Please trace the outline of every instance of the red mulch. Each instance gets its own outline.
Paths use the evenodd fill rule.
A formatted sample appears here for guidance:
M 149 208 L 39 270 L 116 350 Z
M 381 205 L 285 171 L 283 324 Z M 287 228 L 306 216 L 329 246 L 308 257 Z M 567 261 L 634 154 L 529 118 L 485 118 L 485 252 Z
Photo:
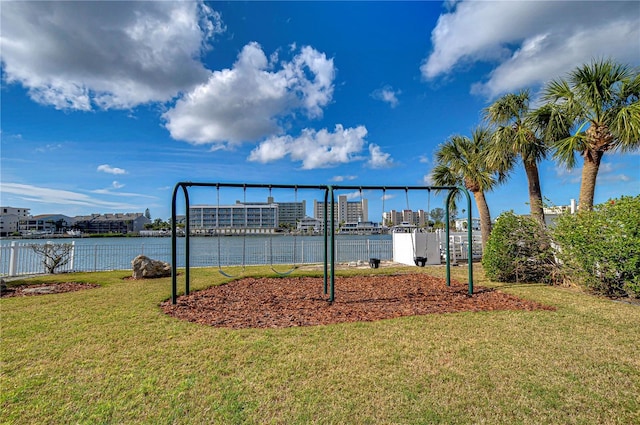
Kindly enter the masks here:
M 515 310 L 556 310 L 551 307 L 486 288 L 475 286 L 473 296 L 468 296 L 468 286 L 454 282 L 448 288 L 443 280 L 422 274 L 402 274 L 387 276 L 369 276 L 335 277 L 335 301 L 329 304 L 328 296 L 324 295 L 322 278 L 301 277 L 287 278 L 245 278 L 178 297 L 177 304 L 172 306 L 171 300 L 162 303 L 161 308 L 167 314 L 177 318 L 197 323 L 226 328 L 278 328 L 321 325 L 337 323 L 379 320 L 407 316 L 470 311 Z
M 99 287 L 101 285 L 94 284 L 71 282 L 62 282 L 60 283 L 46 283 L 35 285 L 20 285 L 6 288 L 1 291 L 0 295 L 2 298 L 9 297 L 34 296 L 46 295 L 50 294 L 59 293 L 71 292 L 88 289 Z

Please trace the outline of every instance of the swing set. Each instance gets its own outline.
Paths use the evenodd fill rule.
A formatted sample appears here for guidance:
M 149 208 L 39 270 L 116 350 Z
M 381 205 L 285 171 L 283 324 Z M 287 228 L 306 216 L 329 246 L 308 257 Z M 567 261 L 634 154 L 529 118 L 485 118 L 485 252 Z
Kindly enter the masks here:
M 362 199 L 362 189 L 382 191 L 383 214 L 387 190 L 404 190 L 408 209 L 409 209 L 409 190 L 423 191 L 427 190 L 429 194 L 428 208 L 430 208 L 430 191 L 448 191 L 445 206 L 445 236 L 446 284 L 450 287 L 450 252 L 449 205 L 452 198 L 460 193 L 466 194 L 468 221 L 471 222 L 471 197 L 466 189 L 453 186 L 374 186 L 290 185 L 233 183 L 178 182 L 174 188 L 172 198 L 171 235 L 172 257 L 172 304 L 177 304 L 177 199 L 179 191 L 183 192 L 185 208 L 185 255 L 184 259 L 185 271 L 185 296 L 190 294 L 190 207 L 189 188 L 196 187 L 216 188 L 216 221 L 220 210 L 220 188 L 242 188 L 244 210 L 242 215 L 244 219 L 242 235 L 242 275 L 246 268 L 246 239 L 249 225 L 246 193 L 248 188 L 267 188 L 271 199 L 272 188 L 294 190 L 297 203 L 299 190 L 319 190 L 324 192 L 323 217 L 324 252 L 323 271 L 324 294 L 329 296 L 328 302 L 333 302 L 335 298 L 335 213 L 335 190 L 358 190 Z M 468 296 L 473 295 L 472 244 L 472 226 L 468 226 Z M 269 261 L 271 270 L 278 275 L 287 276 L 296 269 L 296 236 L 294 232 L 293 268 L 283 272 L 275 269 L 273 259 L 273 245 L 272 238 L 269 239 Z M 223 270 L 221 260 L 221 237 L 220 228 L 217 228 L 217 263 L 219 273 L 228 278 L 236 278 L 240 276 L 227 273 Z M 412 246 L 416 265 L 427 259 L 416 255 L 412 234 Z

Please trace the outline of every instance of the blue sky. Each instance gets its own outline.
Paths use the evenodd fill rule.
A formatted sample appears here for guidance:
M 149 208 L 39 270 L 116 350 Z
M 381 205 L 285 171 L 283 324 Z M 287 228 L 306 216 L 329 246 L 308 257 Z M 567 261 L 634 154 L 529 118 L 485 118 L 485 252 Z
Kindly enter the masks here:
M 436 148 L 454 134 L 468 135 L 481 121 L 482 110 L 500 95 L 529 87 L 536 98 L 541 85 L 594 58 L 606 57 L 635 66 L 640 65 L 640 2 L 519 2 L 438 2 L 3 2 L 1 8 L 1 205 L 31 208 L 32 214 L 59 213 L 70 215 L 115 212 L 142 212 L 148 207 L 153 218 L 169 218 L 172 189 L 177 181 L 235 182 L 286 184 L 428 185 Z M 640 154 L 607 153 L 600 168 L 595 202 L 640 192 Z M 578 196 L 581 169 L 567 170 L 547 160 L 540 167 L 543 194 L 554 205 L 565 205 Z M 506 184 L 486 195 L 493 218 L 504 210 L 528 213 L 527 183 L 519 166 Z M 376 219 L 382 209 L 380 192 L 368 192 L 371 219 Z M 406 209 L 405 195 L 390 192 L 384 209 Z M 196 190 L 193 203 L 216 203 L 217 193 Z M 220 193 L 221 204 L 244 198 L 244 194 L 229 190 Z M 249 191 L 247 201 L 264 201 L 266 191 Z M 409 208 L 426 208 L 424 197 L 412 196 Z M 275 200 L 291 200 L 295 195 L 278 190 Z M 299 193 L 310 205 L 317 193 Z M 429 207 L 441 206 L 441 199 L 433 195 Z

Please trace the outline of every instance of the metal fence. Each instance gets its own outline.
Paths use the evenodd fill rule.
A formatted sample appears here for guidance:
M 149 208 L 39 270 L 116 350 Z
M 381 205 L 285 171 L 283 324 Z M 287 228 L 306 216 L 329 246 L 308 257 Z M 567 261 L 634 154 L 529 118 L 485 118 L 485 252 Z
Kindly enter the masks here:
M 298 239 L 291 237 L 271 238 L 250 238 L 214 237 L 192 239 L 190 253 L 190 266 L 195 267 L 224 267 L 238 265 L 272 265 L 311 264 L 323 262 L 325 255 L 324 241 L 320 239 L 312 240 Z M 131 261 L 141 254 L 160 261 L 171 262 L 171 246 L 166 239 L 163 243 L 137 243 L 116 244 L 112 243 L 78 244 L 70 242 L 73 246 L 70 252 L 71 257 L 66 265 L 56 269 L 56 272 L 124 270 L 131 269 Z M 10 245 L 0 245 L 0 276 L 16 276 L 46 273 L 45 257 L 32 248 L 33 243 L 23 243 L 13 240 Z M 386 260 L 393 260 L 393 245 L 390 239 L 339 239 L 335 239 L 335 260 L 341 263 L 359 261 L 367 262 L 371 258 Z M 466 234 L 452 234 L 450 238 L 450 248 L 453 261 L 467 259 L 467 245 Z M 481 257 L 482 251 L 480 235 L 473 235 L 473 255 L 475 260 Z M 178 267 L 184 267 L 184 241 L 178 245 Z M 445 247 L 440 243 L 441 253 Z M 42 245 L 54 242 L 41 242 Z
M 322 262 L 324 258 L 324 242 L 320 240 L 309 241 L 292 238 L 279 238 L 274 241 L 270 240 L 249 238 L 203 238 L 190 246 L 190 266 L 195 267 L 223 267 L 237 265 L 312 264 Z M 131 261 L 137 256 L 141 254 L 160 261 L 171 262 L 171 247 L 169 243 L 145 244 L 78 244 L 72 243 L 69 261 L 55 272 L 124 270 L 131 269 Z M 14 241 L 9 245 L 0 245 L 0 276 L 15 276 L 46 273 L 45 256 L 33 249 L 33 243 L 22 243 Z M 392 259 L 392 240 L 336 240 L 336 260 L 340 262 L 365 261 L 372 257 L 388 260 Z M 183 267 L 185 247 L 183 243 L 178 245 L 178 267 Z M 44 245 L 52 242 L 46 242 L 39 245 Z

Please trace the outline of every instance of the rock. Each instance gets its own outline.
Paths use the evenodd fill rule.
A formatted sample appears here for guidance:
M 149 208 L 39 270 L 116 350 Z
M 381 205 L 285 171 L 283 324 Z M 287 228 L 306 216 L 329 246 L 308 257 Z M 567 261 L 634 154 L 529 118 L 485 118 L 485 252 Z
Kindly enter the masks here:
M 169 263 L 163 262 L 158 260 L 154 260 L 143 255 L 139 255 L 132 261 L 133 275 L 133 279 L 158 278 L 171 276 L 171 267 Z
M 55 287 L 51 286 L 43 286 L 41 287 L 37 287 L 25 288 L 21 291 L 25 294 L 51 294 L 56 292 Z

